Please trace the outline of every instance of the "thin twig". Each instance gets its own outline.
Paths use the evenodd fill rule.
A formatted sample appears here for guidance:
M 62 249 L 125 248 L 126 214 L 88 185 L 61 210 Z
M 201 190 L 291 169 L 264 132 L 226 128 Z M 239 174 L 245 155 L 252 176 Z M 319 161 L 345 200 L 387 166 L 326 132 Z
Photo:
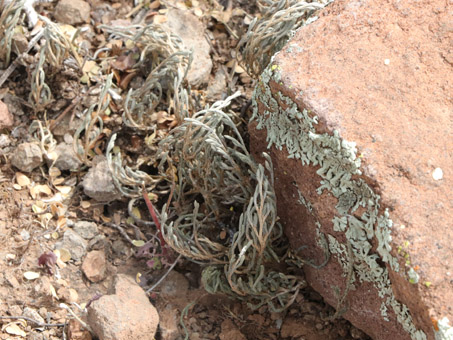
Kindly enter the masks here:
M 149 293 L 153 291 L 168 275 L 173 269 L 182 256 L 182 254 L 180 254 L 176 259 L 174 263 L 172 264 L 164 275 L 150 288 L 145 292 L 148 293 Z
M 49 126 L 49 130 L 52 131 L 62 120 L 67 114 L 75 108 L 78 103 L 80 103 L 80 102 L 83 97 L 84 96 L 77 96 L 72 102 L 55 120 L 53 120 Z

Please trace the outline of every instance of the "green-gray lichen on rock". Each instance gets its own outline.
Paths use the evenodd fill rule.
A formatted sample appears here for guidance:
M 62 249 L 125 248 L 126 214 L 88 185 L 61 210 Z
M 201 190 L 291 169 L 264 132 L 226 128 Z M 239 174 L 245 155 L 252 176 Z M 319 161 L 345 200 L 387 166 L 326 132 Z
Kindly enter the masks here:
M 414 340 L 426 339 L 424 332 L 416 329 L 408 308 L 396 300 L 392 290 L 387 267 L 380 266 L 379 261 L 388 263 L 392 271 L 399 272 L 398 260 L 391 255 L 391 231 L 393 223 L 387 209 L 381 209 L 380 198 L 363 179 L 353 179 L 353 175 L 361 175 L 360 167 L 361 163 L 355 143 L 342 139 L 338 131 L 331 133 L 319 133 L 316 129 L 318 117 L 306 109 L 300 110 L 297 104 L 289 97 L 279 92 L 273 93 L 270 87 L 270 82 L 281 84 L 280 67 L 271 63 L 263 73 L 253 95 L 254 111 L 252 119 L 257 122 L 257 129 L 266 129 L 268 148 L 273 146 L 280 150 L 285 146 L 290 158 L 299 159 L 303 165 L 319 166 L 317 173 L 320 177 L 320 185 L 317 190 L 320 195 L 326 190 L 338 199 L 336 215 L 333 219 L 334 231 L 344 233 L 349 245 L 342 244 L 332 235 L 328 235 L 329 251 L 336 256 L 346 274 L 352 260 L 354 272 L 347 284 L 369 282 L 375 286 L 382 301 L 380 310 L 384 320 L 388 321 L 388 307 L 394 311 L 398 321 Z M 377 253 L 372 252 L 372 239 L 377 239 Z M 259 114 L 257 102 L 264 104 Z M 312 204 L 304 199 L 302 203 L 308 207 Z M 359 207 L 364 212 L 357 216 Z M 352 251 L 348 253 L 349 246 Z M 352 253 L 352 258 L 348 255 Z

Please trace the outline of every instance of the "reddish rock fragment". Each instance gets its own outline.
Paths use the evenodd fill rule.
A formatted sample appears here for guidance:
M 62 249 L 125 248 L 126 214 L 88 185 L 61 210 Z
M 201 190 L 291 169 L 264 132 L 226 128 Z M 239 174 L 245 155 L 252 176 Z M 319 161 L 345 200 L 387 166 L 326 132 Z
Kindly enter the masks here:
M 105 255 L 103 251 L 92 251 L 87 254 L 84 260 L 82 266 L 82 270 L 86 277 L 92 282 L 98 282 L 103 280 L 106 276 L 106 260 Z
M 0 101 L 0 129 L 9 128 L 13 126 L 14 122 L 14 118 L 9 111 L 7 106 L 4 102 Z
M 134 340 L 138 339 L 147 340 L 153 340 L 156 332 L 159 321 L 159 317 L 157 312 L 142 289 L 132 278 L 121 274 L 114 279 L 113 287 L 111 290 L 112 295 L 104 295 L 92 303 L 88 309 L 88 323 L 99 338 L 101 340 Z

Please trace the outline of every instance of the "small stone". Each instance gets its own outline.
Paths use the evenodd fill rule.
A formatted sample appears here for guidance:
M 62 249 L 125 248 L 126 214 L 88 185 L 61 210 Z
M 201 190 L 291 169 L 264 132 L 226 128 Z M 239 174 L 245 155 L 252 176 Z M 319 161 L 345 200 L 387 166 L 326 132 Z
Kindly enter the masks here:
M 10 285 L 14 288 L 19 288 L 20 286 L 20 284 L 14 275 L 11 271 L 7 271 L 4 273 L 4 277 Z
M 8 135 L 4 134 L 1 134 L 0 137 L 0 148 L 4 148 L 10 145 L 11 143 L 11 139 Z
M 45 323 L 45 321 L 38 312 L 38 311 L 34 309 L 29 307 L 25 307 L 24 312 L 23 310 L 23 315 L 30 318 L 35 320 L 41 323 Z
M 221 332 L 219 335 L 220 340 L 246 340 L 246 338 L 240 331 L 236 325 L 230 319 L 226 319 L 222 322 L 221 327 Z
M 106 260 L 105 255 L 103 251 L 90 251 L 87 255 L 83 262 L 82 266 L 82 270 L 86 277 L 92 282 L 99 282 L 106 278 Z
M 93 238 L 99 234 L 98 228 L 96 224 L 97 223 L 86 221 L 79 221 L 74 224 L 73 230 L 78 234 L 85 239 L 89 240 Z
M 130 253 L 131 247 L 123 241 L 119 239 L 116 240 L 112 242 L 112 249 L 116 255 L 122 256 L 127 255 Z
M 164 284 L 161 289 L 160 296 L 164 299 L 181 298 L 185 297 L 188 291 L 189 287 L 189 283 L 184 275 L 173 270 L 168 275 Z
M 57 295 L 59 298 L 64 300 L 65 302 L 70 303 L 77 302 L 78 300 L 78 295 L 77 291 L 71 288 L 64 287 L 60 287 L 57 291 Z
M 441 180 L 443 177 L 443 170 L 441 168 L 437 168 L 433 171 L 432 175 L 433 179 L 437 181 L 437 180 Z
M 187 79 L 190 84 L 195 87 L 208 83 L 212 67 L 212 61 L 210 55 L 210 46 L 205 37 L 205 28 L 200 19 L 188 11 L 174 8 L 170 8 L 167 13 L 168 20 L 164 25 L 168 27 L 170 31 L 179 36 L 180 36 L 185 46 L 188 50 L 193 49 L 193 60 L 187 76 Z
M 62 171 L 67 170 L 77 170 L 82 163 L 77 156 L 72 145 L 63 142 L 58 144 L 54 150 L 58 157 L 54 164 L 52 160 L 48 160 L 47 163 L 49 166 L 53 163 L 55 167 Z
M 4 102 L 0 101 L 0 129 L 13 127 L 14 119 L 7 106 Z
M 64 234 L 62 241 L 55 244 L 55 249 L 59 249 L 64 248 L 69 250 L 71 254 L 71 258 L 75 260 L 79 260 L 86 254 L 87 246 L 87 241 L 71 229 L 67 229 Z
M 20 170 L 24 172 L 30 172 L 41 164 L 43 160 L 41 149 L 36 143 L 23 143 L 18 146 L 15 150 L 12 156 L 11 161 L 12 165 L 13 165 Z
M 20 55 L 26 51 L 28 47 L 28 41 L 24 34 L 20 33 L 14 33 L 12 39 L 12 48 L 13 52 L 17 55 Z
M 159 316 L 156 310 L 141 287 L 131 278 L 125 275 L 121 274 L 115 277 L 111 291 L 112 295 L 105 295 L 92 303 L 88 309 L 88 317 L 87 321 L 100 340 L 108 340 L 112 339 L 119 340 L 148 339 L 153 339 L 159 323 Z
M 210 100 L 220 100 L 223 92 L 226 91 L 226 80 L 227 78 L 224 71 L 220 69 L 215 73 L 215 78 L 211 81 L 210 82 L 207 89 L 207 99 Z
M 6 93 L 3 98 L 3 102 L 6 104 L 8 109 L 10 113 L 13 117 L 20 116 L 24 114 L 23 108 L 19 98 L 18 97 L 8 93 Z
M 121 196 L 114 184 L 111 172 L 106 159 L 103 159 L 90 169 L 84 178 L 83 183 L 84 193 L 88 196 L 100 202 L 110 202 L 121 197 Z
M 161 333 L 162 339 L 169 340 L 174 340 L 178 339 L 180 335 L 178 327 L 179 322 L 179 318 L 177 316 L 179 312 L 177 308 L 175 308 L 171 305 L 167 305 L 163 310 L 159 310 L 160 320 L 159 329 Z
M 91 9 L 89 4 L 85 1 L 81 0 L 61 0 L 57 5 L 55 9 L 54 16 L 57 22 L 73 25 L 85 23 L 89 22 Z

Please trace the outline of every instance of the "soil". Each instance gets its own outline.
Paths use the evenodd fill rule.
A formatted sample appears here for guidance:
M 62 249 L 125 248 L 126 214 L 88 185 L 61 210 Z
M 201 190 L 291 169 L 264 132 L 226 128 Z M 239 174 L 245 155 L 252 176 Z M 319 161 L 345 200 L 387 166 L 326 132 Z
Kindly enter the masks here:
M 54 135 L 61 142 L 67 132 L 73 133 L 67 117 L 71 117 L 71 122 L 78 120 L 71 110 L 81 102 L 76 100 L 83 91 L 76 75 L 68 74 L 49 77 L 49 86 L 53 92 L 54 100 L 51 106 L 37 112 L 27 103 L 30 86 L 28 69 L 20 65 L 8 78 L 0 92 L 1 100 L 8 94 L 13 94 L 17 101 L 7 107 L 14 116 L 14 125 L 2 131 L 9 141 L 2 146 L 0 195 L 3 208 L 0 215 L 0 339 L 90 339 L 91 335 L 81 327 L 74 315 L 83 320 L 86 316 L 83 308 L 100 294 L 106 294 L 115 274 L 124 273 L 134 277 L 144 289 L 148 289 L 168 271 L 169 265 L 150 265 L 149 258 L 141 257 L 131 240 L 148 240 L 155 236 L 155 230 L 146 225 L 134 226 L 115 222 L 126 220 L 128 215 L 128 200 L 123 198 L 107 204 L 101 204 L 87 197 L 79 184 L 88 169 L 83 167 L 79 172 L 62 171 L 60 176 L 66 186 L 72 186 L 73 194 L 59 205 L 53 205 L 47 210 L 41 211 L 36 206 L 40 194 L 34 197 L 31 188 L 37 183 L 47 186 L 54 192 L 56 187 L 47 165 L 42 165 L 23 175 L 9 162 L 16 146 L 27 141 L 29 128 L 33 120 L 38 119 L 55 125 Z M 266 306 L 254 311 L 248 308 L 245 303 L 222 296 L 208 294 L 200 284 L 201 266 L 182 258 L 166 279 L 148 295 L 160 315 L 160 326 L 155 339 L 333 339 L 369 339 L 366 335 L 341 318 L 330 320 L 335 313 L 333 308 L 325 304 L 320 296 L 309 288 L 299 294 L 295 303 L 284 312 L 272 312 Z M 244 19 L 255 16 L 256 7 L 244 1 L 233 2 L 231 8 L 243 10 L 240 14 L 227 16 L 226 24 L 221 22 L 219 15 L 226 12 L 227 3 L 217 4 L 217 20 L 212 13 L 213 2 L 190 1 L 177 6 L 185 10 L 200 13 L 199 19 L 207 25 L 206 33 L 210 38 L 213 66 L 210 83 L 212 87 L 217 70 L 224 69 L 229 73 L 226 83 L 219 93 L 220 98 L 239 89 L 244 94 L 233 103 L 233 110 L 243 113 L 241 128 L 246 138 L 246 124 L 248 112 L 244 112 L 253 88 L 253 80 L 239 68 L 236 73 L 228 66 L 238 40 L 244 29 Z M 98 234 L 88 242 L 86 252 L 99 251 L 105 254 L 106 263 L 90 269 L 100 276 L 87 278 L 88 269 L 82 270 L 85 255 L 79 259 L 64 259 L 60 253 L 60 262 L 38 265 L 40 256 L 54 251 L 56 243 L 61 242 L 64 233 L 80 221 L 95 222 Z M 96 50 L 107 37 L 96 27 L 101 23 L 124 18 L 135 9 L 133 1 L 94 1 L 87 1 L 91 6 L 91 22 L 82 26 L 89 27 L 92 33 L 86 39 L 92 51 Z M 120 131 L 118 145 L 130 146 L 131 157 L 137 157 L 139 148 L 134 144 L 141 136 L 121 127 L 121 115 L 113 111 L 104 121 L 108 129 Z M 36 4 L 38 12 L 54 20 L 55 2 Z M 215 99 L 205 99 L 208 91 L 207 84 L 192 91 L 201 98 L 200 104 L 213 103 Z M 143 220 L 152 220 L 143 202 L 137 210 Z M 31 65 L 37 62 L 36 52 L 31 51 L 25 60 Z M 101 155 L 106 149 L 105 140 L 97 146 Z M 20 185 L 25 176 L 31 184 Z M 69 115 L 63 119 L 59 118 L 66 109 Z M 153 1 L 157 11 L 164 6 Z M 160 12 L 152 12 L 150 16 L 158 16 Z M 26 323 L 19 316 L 28 316 Z M 40 326 L 32 320 L 42 320 Z M 51 221 L 44 218 L 49 212 Z M 81 101 L 88 100 L 86 96 Z

